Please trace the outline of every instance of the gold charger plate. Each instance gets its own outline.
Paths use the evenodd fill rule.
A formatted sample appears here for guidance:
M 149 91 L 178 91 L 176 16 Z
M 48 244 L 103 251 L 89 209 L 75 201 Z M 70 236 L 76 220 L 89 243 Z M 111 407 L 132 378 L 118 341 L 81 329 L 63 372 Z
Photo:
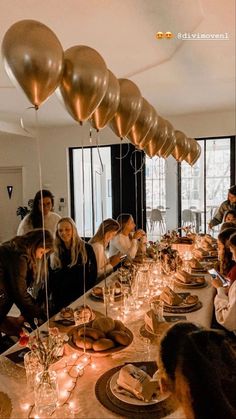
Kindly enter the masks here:
M 133 339 L 133 334 L 130 329 L 126 328 L 125 327 L 125 332 L 129 335 L 131 339 L 130 344 L 126 346 L 117 344 L 118 345 L 114 347 L 106 350 L 100 351 L 95 351 L 92 349 L 86 349 L 86 353 L 93 355 L 95 357 L 101 357 L 108 356 L 114 353 L 117 353 L 127 348 L 132 343 Z M 73 334 L 75 330 L 79 330 L 81 327 L 85 327 L 82 325 L 74 327 L 68 332 L 69 339 L 68 344 L 74 349 L 80 352 L 84 352 L 84 349 L 77 347 L 75 343 L 73 341 Z
M 184 283 L 180 281 L 178 281 L 175 277 L 174 284 L 182 288 L 193 289 L 203 288 L 207 286 L 208 285 L 206 281 L 203 283 L 193 283 L 195 282 L 188 283 Z

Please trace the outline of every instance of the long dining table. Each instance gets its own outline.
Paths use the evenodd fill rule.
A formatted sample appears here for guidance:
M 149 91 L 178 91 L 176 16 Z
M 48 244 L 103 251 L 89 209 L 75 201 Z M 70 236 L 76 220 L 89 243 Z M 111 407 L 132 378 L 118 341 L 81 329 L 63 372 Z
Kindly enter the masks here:
M 119 299 L 112 307 L 108 307 L 108 315 L 114 318 L 122 320 L 127 328 L 131 330 L 133 337 L 132 343 L 121 351 L 107 356 L 96 356 L 86 357 L 86 352 L 78 351 L 71 345 L 70 341 L 65 343 L 64 354 L 57 367 L 60 372 L 70 368 L 73 363 L 79 366 L 78 361 L 85 359 L 83 368 L 76 368 L 71 389 L 61 390 L 61 394 L 65 393 L 61 400 L 61 404 L 50 417 L 55 418 L 71 417 L 78 418 L 117 418 L 126 417 L 108 409 L 97 399 L 95 392 L 96 382 L 105 372 L 126 363 L 146 361 L 156 361 L 158 353 L 159 336 L 148 339 L 142 333 L 144 326 L 144 314 L 150 308 L 147 300 L 138 308 L 124 314 L 123 309 L 123 300 Z M 34 408 L 33 393 L 26 391 L 27 387 L 24 368 L 7 358 L 20 349 L 17 343 L 0 356 L 0 396 L 2 391 L 10 399 L 12 407 L 10 418 L 37 418 Z M 204 327 L 208 328 L 211 324 L 213 309 L 214 290 L 210 283 L 210 277 L 206 275 L 207 286 L 189 291 L 199 297 L 202 305 L 199 310 L 183 314 L 187 321 L 195 322 Z M 89 292 L 79 298 L 71 304 L 72 308 L 86 304 L 90 306 L 95 312 L 105 314 L 105 307 L 103 301 L 92 299 Z M 174 411 L 164 416 L 160 415 L 155 417 L 165 417 L 169 419 L 184 419 L 184 414 L 179 406 Z M 59 326 L 53 317 L 50 321 L 50 327 L 59 327 L 62 333 L 70 334 L 71 327 Z M 117 273 L 113 272 L 106 280 L 106 285 L 117 280 Z M 43 333 L 47 331 L 48 324 L 44 324 L 40 328 Z M 188 291 L 175 285 L 175 292 Z M 174 323 L 165 322 L 166 328 Z M 98 285 L 104 287 L 104 280 Z

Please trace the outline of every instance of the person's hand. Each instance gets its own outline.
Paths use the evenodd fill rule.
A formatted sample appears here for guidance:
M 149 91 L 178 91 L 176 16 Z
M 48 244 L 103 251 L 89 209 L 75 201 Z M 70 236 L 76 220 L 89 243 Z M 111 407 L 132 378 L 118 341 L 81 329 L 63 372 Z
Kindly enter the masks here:
M 211 282 L 213 287 L 217 289 L 218 288 L 222 287 L 223 286 L 222 281 L 218 278 L 214 278 Z
M 116 254 L 116 255 L 111 256 L 109 259 L 110 264 L 114 267 L 115 266 L 121 261 L 120 254 Z
M 139 229 L 137 230 L 136 230 L 133 236 L 134 239 L 140 239 L 142 237 L 146 236 L 146 233 L 143 231 L 145 230 Z
M 211 230 L 213 227 L 212 223 L 211 222 L 208 224 L 208 228 Z

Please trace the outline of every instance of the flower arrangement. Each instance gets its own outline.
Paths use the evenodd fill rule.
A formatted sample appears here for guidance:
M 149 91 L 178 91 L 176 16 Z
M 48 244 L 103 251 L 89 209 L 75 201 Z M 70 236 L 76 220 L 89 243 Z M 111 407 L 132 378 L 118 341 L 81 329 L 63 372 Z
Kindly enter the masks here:
M 39 331 L 37 318 L 33 320 L 36 326 L 35 332 L 30 334 L 28 330 L 33 331 L 28 323 L 23 323 L 27 329 L 23 328 L 20 335 L 19 345 L 28 347 L 38 360 L 38 361 L 42 366 L 44 371 L 48 370 L 49 366 L 55 362 L 62 355 L 64 339 L 60 334 L 58 328 L 49 328 L 47 336 L 42 336 Z

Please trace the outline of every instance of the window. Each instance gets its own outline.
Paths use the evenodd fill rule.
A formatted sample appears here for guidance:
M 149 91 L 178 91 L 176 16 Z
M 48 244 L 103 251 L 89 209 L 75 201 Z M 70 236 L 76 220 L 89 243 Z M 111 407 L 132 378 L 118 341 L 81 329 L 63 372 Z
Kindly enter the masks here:
M 203 139 L 198 141 L 201 146 L 202 151 L 201 155 L 196 164 L 192 167 L 185 162 L 181 162 L 181 207 L 182 211 L 186 209 L 191 209 L 193 214 L 194 224 L 197 232 L 201 231 L 206 232 L 208 223 L 213 216 L 216 209 L 227 197 L 227 192 L 230 186 L 235 183 L 234 174 L 232 170 L 235 152 L 234 147 L 234 140 L 230 138 L 218 138 L 214 139 Z
M 112 216 L 112 204 L 111 181 L 111 168 L 110 147 L 89 147 L 87 148 L 70 148 L 70 155 L 71 181 L 72 208 L 71 212 L 77 226 L 80 235 L 87 237 L 92 237 L 100 224 L 103 220 Z

